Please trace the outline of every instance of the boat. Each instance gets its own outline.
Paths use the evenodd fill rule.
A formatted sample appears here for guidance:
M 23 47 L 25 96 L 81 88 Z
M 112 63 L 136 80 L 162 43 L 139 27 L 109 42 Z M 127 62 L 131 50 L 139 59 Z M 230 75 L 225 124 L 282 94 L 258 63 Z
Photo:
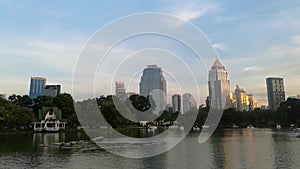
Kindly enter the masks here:
M 234 125 L 233 123 L 232 128 L 239 128 L 239 126 L 235 124 Z
M 204 125 L 203 124 L 202 129 L 209 129 L 211 127 L 208 125 Z
M 198 126 L 194 126 L 193 129 L 193 131 L 200 131 L 200 128 Z
M 281 125 L 279 124 L 277 124 L 276 127 L 276 129 L 281 129 Z
M 179 129 L 182 131 L 185 129 L 184 126 L 180 126 Z
M 255 127 L 251 125 L 249 125 L 248 124 L 247 129 L 254 129 Z

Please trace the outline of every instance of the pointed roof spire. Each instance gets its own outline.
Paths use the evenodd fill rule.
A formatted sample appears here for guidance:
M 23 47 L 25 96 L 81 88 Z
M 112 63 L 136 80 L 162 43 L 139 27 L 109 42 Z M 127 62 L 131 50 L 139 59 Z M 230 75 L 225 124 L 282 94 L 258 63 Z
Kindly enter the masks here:
M 220 58 L 217 58 L 214 63 L 212 67 L 213 68 L 224 68 L 224 67 L 219 59 Z

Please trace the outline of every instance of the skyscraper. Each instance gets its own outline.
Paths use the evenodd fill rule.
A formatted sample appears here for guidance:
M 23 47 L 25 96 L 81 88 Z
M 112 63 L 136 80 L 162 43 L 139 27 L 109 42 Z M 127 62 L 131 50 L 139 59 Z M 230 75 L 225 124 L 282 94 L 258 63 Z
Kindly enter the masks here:
M 209 89 L 210 107 L 216 109 L 221 109 L 226 108 L 224 109 L 231 107 L 230 99 L 229 98 L 230 88 L 228 71 L 225 68 L 221 63 L 219 59 L 217 58 L 214 63 L 209 72 L 209 81 L 208 83 Z
M 42 95 L 48 96 L 55 97 L 61 93 L 61 86 L 59 85 L 46 85 L 44 88 L 44 94 Z
M 140 95 L 145 96 L 145 97 L 149 96 L 155 101 L 156 107 L 156 112 L 159 112 L 164 110 L 166 105 L 166 97 L 167 93 L 166 86 L 166 81 L 164 78 L 163 73 L 161 68 L 156 65 L 149 65 L 143 70 L 143 74 L 141 78 L 140 85 Z
M 40 77 L 31 77 L 30 88 L 29 95 L 31 99 L 37 98 L 39 96 L 44 94 L 44 88 L 46 84 L 46 78 Z
M 283 78 L 274 77 L 270 77 L 266 79 L 267 89 L 268 100 L 269 108 L 275 110 L 280 106 L 280 103 L 285 101 L 285 96 L 284 83 Z
M 249 111 L 249 97 L 247 93 L 246 93 L 244 89 L 240 88 L 237 84 L 236 86 L 235 92 L 236 104 L 236 109 L 239 111 Z
M 122 99 L 126 99 L 126 95 L 127 97 L 126 93 L 125 86 L 123 81 L 116 81 L 115 84 L 115 94 L 117 98 Z
M 258 108 L 258 103 L 254 98 L 253 94 L 248 94 L 249 102 L 249 110 L 252 111 L 257 108 Z
M 178 94 L 174 94 L 172 97 L 172 103 L 174 111 L 175 112 L 181 112 L 181 96 Z
M 183 97 L 183 114 L 184 114 L 192 110 L 195 110 L 195 107 L 197 110 L 197 104 L 193 96 L 189 93 L 185 93 L 182 97 Z

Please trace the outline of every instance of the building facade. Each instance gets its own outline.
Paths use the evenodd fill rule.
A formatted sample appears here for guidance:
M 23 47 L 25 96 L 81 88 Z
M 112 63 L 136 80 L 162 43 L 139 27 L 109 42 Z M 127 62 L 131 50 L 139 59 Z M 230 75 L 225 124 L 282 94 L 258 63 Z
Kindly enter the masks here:
M 181 100 L 181 96 L 178 94 L 174 94 L 172 97 L 172 103 L 174 111 L 175 112 L 181 112 L 182 107 L 181 109 L 181 102 L 182 104 Z
M 273 77 L 268 77 L 270 78 L 266 78 L 267 90 L 268 99 L 269 109 L 277 110 L 281 103 L 285 101 L 285 95 L 284 82 L 283 78 Z
M 229 76 L 228 71 L 222 64 L 218 58 L 217 58 L 210 70 L 209 73 L 209 78 L 208 76 L 209 81 L 208 83 L 209 91 L 210 107 L 216 109 L 224 109 L 231 107 L 230 98 L 229 99 L 230 87 Z
M 248 94 L 249 104 L 249 111 L 253 111 L 254 109 L 258 108 L 258 103 L 254 98 L 253 94 Z
M 44 88 L 44 94 L 42 95 L 48 96 L 55 97 L 61 93 L 61 85 L 46 85 Z
M 166 82 L 165 78 L 164 78 L 162 69 L 156 65 L 148 65 L 143 71 L 143 72 L 139 86 L 140 91 L 140 95 L 147 97 L 148 96 L 152 98 L 155 102 L 156 106 L 155 111 L 156 113 L 160 112 L 164 110 L 166 106 L 166 94 L 167 96 Z
M 39 96 L 44 94 L 44 90 L 46 83 L 46 78 L 40 77 L 31 77 L 30 83 L 30 87 L 29 96 L 31 99 L 37 98 Z
M 249 111 L 249 97 L 247 93 L 246 93 L 244 89 L 240 88 L 237 84 L 236 86 L 235 92 L 236 104 L 236 109 L 239 111 Z
M 197 104 L 193 96 L 189 93 L 185 93 L 182 97 L 183 105 L 183 114 L 190 112 L 192 110 L 198 109 L 197 108 Z
M 125 100 L 127 96 L 124 82 L 122 81 L 116 81 L 115 84 L 115 93 L 116 97 L 120 99 Z

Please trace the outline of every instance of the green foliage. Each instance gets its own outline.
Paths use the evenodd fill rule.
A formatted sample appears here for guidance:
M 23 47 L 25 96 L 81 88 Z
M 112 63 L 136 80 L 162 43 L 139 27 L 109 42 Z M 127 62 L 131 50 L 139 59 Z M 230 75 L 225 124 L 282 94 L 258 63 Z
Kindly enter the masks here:
M 97 100 L 98 105 L 102 114 L 106 120 L 113 128 L 117 128 L 126 126 L 131 125 L 136 125 L 136 123 L 127 119 L 123 115 L 119 113 L 114 104 L 112 96 L 109 96 L 105 97 L 101 97 L 98 99 Z M 130 114 L 130 112 L 128 109 L 127 112 L 128 110 Z M 145 103 L 140 103 L 143 104 Z
M 67 120 L 69 126 L 74 128 L 80 125 L 74 108 L 72 95 L 65 93 L 53 97 L 45 96 L 40 96 L 32 100 L 26 95 L 22 96 L 14 94 L 8 97 L 8 101 L 0 97 L 0 130 L 28 129 L 37 116 L 39 110 L 43 107 L 57 107 L 62 111 L 63 119 Z M 77 109 L 83 112 L 81 115 L 81 119 L 89 117 L 88 122 L 91 127 L 97 127 L 108 122 L 112 127 L 117 128 L 133 125 L 137 125 L 138 124 L 124 117 L 125 116 L 134 119 L 142 119 L 148 117 L 152 118 L 156 116 L 153 112 L 155 105 L 154 101 L 150 98 L 137 95 L 133 95 L 124 102 L 133 106 L 131 107 L 122 107 L 122 112 L 121 113 L 117 110 L 112 96 L 102 97 L 98 98 L 94 101 L 89 100 L 76 103 Z M 277 124 L 287 127 L 293 124 L 300 126 L 300 100 L 296 99 L 289 99 L 285 102 L 283 102 L 277 111 L 256 109 L 250 112 L 245 111 L 241 112 L 231 108 L 224 111 L 219 127 L 231 127 L 235 124 L 241 127 L 245 127 L 250 124 L 256 127 L 273 127 Z M 209 108 L 200 108 L 197 117 L 195 124 L 199 126 L 203 125 L 209 113 Z M 173 113 L 165 111 L 155 120 L 160 121 L 174 121 L 177 119 L 179 112 Z M 100 110 L 106 121 L 107 122 L 99 122 L 99 116 Z M 133 109 L 137 109 L 139 114 L 133 114 Z M 193 114 L 187 114 L 183 115 L 187 118 Z

